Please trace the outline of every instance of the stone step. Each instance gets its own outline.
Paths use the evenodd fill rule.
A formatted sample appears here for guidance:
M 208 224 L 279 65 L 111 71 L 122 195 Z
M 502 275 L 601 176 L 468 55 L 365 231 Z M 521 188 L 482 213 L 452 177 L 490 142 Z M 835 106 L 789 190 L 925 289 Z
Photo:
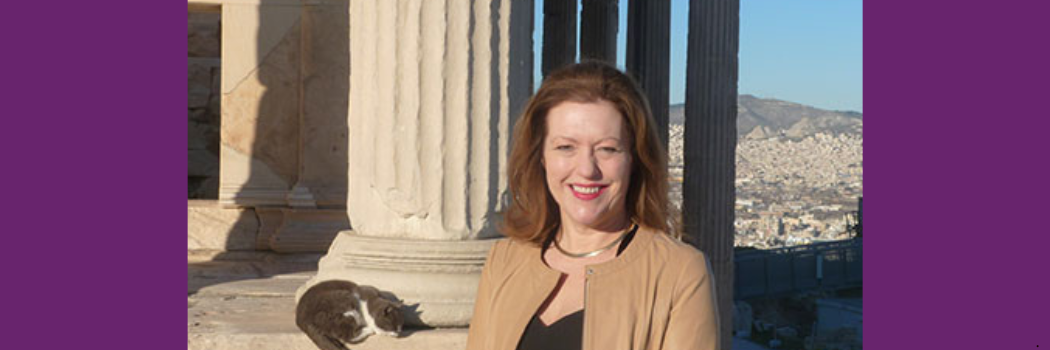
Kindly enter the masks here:
M 189 291 L 192 295 L 202 296 L 228 297 L 233 296 L 256 297 L 294 297 L 297 289 L 308 281 L 314 274 L 306 272 L 296 274 L 281 275 L 265 278 L 234 280 L 224 280 L 220 282 L 213 280 L 198 279 L 189 285 Z
M 296 289 L 316 274 L 318 261 L 322 254 L 280 254 L 269 252 L 231 252 L 204 250 L 202 251 L 188 251 L 188 291 L 190 295 L 201 293 L 227 296 L 232 295 L 259 296 L 294 296 Z
M 188 252 L 188 349 L 193 350 L 308 350 L 318 349 L 315 344 L 295 326 L 295 291 L 316 273 L 317 263 L 322 254 L 283 254 L 250 251 L 236 252 L 212 250 L 194 250 Z M 351 348 L 367 350 L 465 349 L 467 329 L 458 329 L 407 329 L 401 338 L 373 336 Z

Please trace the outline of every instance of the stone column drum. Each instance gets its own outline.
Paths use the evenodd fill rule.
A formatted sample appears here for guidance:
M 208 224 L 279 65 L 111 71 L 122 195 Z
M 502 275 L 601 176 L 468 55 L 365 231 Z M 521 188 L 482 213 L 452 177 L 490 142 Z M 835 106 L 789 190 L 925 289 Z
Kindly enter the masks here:
M 515 31 L 531 29 L 531 11 L 515 10 L 532 4 L 493 0 L 432 1 L 410 0 L 352 1 L 350 11 L 350 47 L 349 178 L 347 210 L 354 229 L 340 232 L 319 265 L 318 275 L 300 288 L 298 295 L 322 280 L 343 279 L 389 291 L 406 303 L 406 320 L 409 325 L 451 327 L 469 324 L 481 266 L 494 238 L 499 237 L 495 227 L 500 220 L 501 200 L 506 191 L 505 165 L 513 116 L 531 91 L 531 72 L 510 68 L 531 65 L 531 40 Z

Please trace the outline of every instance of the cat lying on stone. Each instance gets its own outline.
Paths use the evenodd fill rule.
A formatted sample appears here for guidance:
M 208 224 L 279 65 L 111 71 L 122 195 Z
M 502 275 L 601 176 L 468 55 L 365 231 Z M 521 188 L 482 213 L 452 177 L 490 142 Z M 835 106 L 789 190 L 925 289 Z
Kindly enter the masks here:
M 373 334 L 381 334 L 394 337 L 399 335 L 404 321 L 400 308 L 403 304 L 382 297 L 377 289 L 373 287 L 360 285 L 348 281 L 332 280 L 319 283 L 309 288 L 299 300 L 296 310 L 296 324 L 321 350 L 346 350 L 348 344 L 358 344 Z

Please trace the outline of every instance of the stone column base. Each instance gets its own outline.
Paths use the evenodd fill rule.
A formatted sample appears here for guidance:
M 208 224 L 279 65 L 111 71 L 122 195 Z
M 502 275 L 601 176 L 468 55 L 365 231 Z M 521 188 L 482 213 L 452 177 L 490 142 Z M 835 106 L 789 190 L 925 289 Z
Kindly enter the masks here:
M 392 294 L 406 305 L 404 309 L 406 325 L 433 327 L 467 327 L 471 317 L 481 270 L 488 252 L 495 240 L 436 241 L 362 236 L 352 231 L 343 231 L 338 234 L 325 257 L 319 261 L 317 275 L 297 290 L 296 301 L 311 286 L 322 281 L 337 279 L 348 280 L 361 285 L 370 285 Z

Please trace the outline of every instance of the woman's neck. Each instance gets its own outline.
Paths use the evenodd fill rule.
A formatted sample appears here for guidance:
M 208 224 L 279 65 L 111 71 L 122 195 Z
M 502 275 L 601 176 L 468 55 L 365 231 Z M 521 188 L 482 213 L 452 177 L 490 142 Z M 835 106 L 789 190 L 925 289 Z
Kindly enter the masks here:
M 571 252 L 580 253 L 593 251 L 604 247 L 621 237 L 630 227 L 630 220 L 623 216 L 621 219 L 602 225 L 591 227 L 574 223 L 572 221 L 563 219 L 559 229 L 557 240 L 560 247 Z

